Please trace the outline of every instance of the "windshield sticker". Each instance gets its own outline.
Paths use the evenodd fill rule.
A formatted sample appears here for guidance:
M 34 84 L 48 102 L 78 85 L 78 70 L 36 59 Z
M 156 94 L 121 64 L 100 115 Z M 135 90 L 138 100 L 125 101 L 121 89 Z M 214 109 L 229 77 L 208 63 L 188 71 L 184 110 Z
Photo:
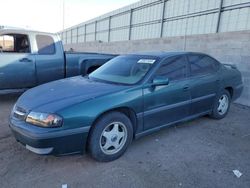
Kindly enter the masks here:
M 140 59 L 137 63 L 151 64 L 152 64 L 157 60 L 151 59 Z

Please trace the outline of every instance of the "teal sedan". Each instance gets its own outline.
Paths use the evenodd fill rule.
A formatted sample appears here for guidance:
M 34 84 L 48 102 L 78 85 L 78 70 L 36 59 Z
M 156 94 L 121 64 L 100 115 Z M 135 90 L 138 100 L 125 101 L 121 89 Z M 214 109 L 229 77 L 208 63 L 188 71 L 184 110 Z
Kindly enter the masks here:
M 193 119 L 207 114 L 216 119 L 224 118 L 227 114 L 231 103 L 240 96 L 243 88 L 241 74 L 235 66 L 222 64 L 213 58 L 205 54 L 184 52 L 154 52 L 119 56 L 113 59 L 86 77 L 80 76 L 64 79 L 39 86 L 29 90 L 20 97 L 14 107 L 10 119 L 10 127 L 17 141 L 21 143 L 29 150 L 38 154 L 50 154 L 59 155 L 89 152 L 92 157 L 99 161 L 111 161 L 120 157 L 128 147 L 132 140 L 177 123 Z

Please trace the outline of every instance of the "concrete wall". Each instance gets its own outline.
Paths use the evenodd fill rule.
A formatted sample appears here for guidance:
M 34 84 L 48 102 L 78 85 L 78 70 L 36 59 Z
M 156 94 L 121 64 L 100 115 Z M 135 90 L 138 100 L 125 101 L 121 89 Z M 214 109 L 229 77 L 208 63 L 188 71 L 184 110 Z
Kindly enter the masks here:
M 242 72 L 244 84 L 244 90 L 241 98 L 237 100 L 237 103 L 250 106 L 250 29 L 249 31 L 233 32 L 212 34 L 194 35 L 189 36 L 185 37 L 174 37 L 153 39 L 139 40 L 130 41 L 114 42 L 107 43 L 93 42 L 86 43 L 74 44 L 65 45 L 65 49 L 68 50 L 72 48 L 77 51 L 92 52 L 117 53 L 117 54 L 130 53 L 145 51 L 181 51 L 185 50 L 188 51 L 203 52 L 211 55 L 216 58 L 220 61 L 224 63 L 229 63 L 236 64 L 239 70 Z

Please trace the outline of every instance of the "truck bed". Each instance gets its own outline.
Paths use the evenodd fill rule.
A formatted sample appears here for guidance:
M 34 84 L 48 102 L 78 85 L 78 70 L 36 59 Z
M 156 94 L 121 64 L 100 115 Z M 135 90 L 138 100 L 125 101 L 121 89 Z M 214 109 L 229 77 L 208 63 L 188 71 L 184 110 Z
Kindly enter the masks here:
M 108 54 L 97 53 L 79 52 L 65 52 L 65 60 L 66 58 L 65 65 L 65 77 L 70 77 L 78 75 L 85 75 L 90 73 L 111 59 L 117 56 L 118 55 Z

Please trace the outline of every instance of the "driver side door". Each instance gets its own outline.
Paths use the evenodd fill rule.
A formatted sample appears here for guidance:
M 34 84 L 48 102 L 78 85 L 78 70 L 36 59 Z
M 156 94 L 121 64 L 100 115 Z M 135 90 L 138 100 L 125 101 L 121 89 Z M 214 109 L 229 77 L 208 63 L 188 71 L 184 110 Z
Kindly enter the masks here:
M 34 86 L 36 82 L 35 69 L 35 56 L 31 52 L 31 48 L 28 35 L 20 34 L 2 34 L 0 37 L 0 44 L 1 48 L 0 55 L 0 89 L 19 89 L 28 88 Z
M 169 80 L 169 84 L 160 86 L 154 86 L 150 84 L 143 89 L 144 99 L 144 131 L 152 129 L 156 129 L 163 126 L 166 126 L 171 123 L 176 122 L 187 117 L 189 114 L 191 99 L 189 88 L 189 81 L 187 80 L 188 74 L 188 65 L 186 56 L 182 55 L 169 58 L 162 62 L 158 69 L 153 75 L 150 81 L 151 83 L 157 76 L 168 78 Z

